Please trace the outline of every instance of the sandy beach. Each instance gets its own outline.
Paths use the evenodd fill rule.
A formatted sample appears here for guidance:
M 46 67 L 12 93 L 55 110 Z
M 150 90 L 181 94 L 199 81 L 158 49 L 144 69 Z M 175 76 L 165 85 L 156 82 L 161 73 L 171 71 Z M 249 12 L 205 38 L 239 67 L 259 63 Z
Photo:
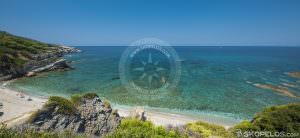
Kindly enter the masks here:
M 31 113 L 41 108 L 43 105 L 47 100 L 42 98 L 34 97 L 15 91 L 9 89 L 2 86 L 0 89 L 0 101 L 3 105 L 2 109 L 0 109 L 0 111 L 4 113 L 0 118 L 0 122 L 5 123 L 9 126 L 13 125 L 17 125 L 18 123 L 22 123 L 22 120 L 26 119 Z
M 241 121 L 231 118 L 223 117 L 210 114 L 203 113 L 199 113 L 195 114 L 194 113 L 190 114 L 191 115 L 185 114 L 175 113 L 171 111 L 170 112 L 166 111 L 161 111 L 161 109 L 158 109 L 146 107 L 144 110 L 145 110 L 145 115 L 147 119 L 148 120 L 152 122 L 156 125 L 169 126 L 169 125 L 173 126 L 177 126 L 184 125 L 188 123 L 196 122 L 197 121 L 201 121 L 209 123 L 216 124 L 222 126 L 227 129 L 231 127 L 240 122 Z M 114 104 L 113 108 L 118 110 L 118 112 L 121 116 L 125 117 L 130 116 L 131 113 L 135 111 L 135 108 L 140 108 L 138 107 L 134 107 L 115 105 Z
M 1 86 L 0 91 L 0 101 L 3 105 L 3 107 L 0 111 L 5 113 L 0 117 L 0 122 L 9 125 L 7 126 L 12 126 L 17 125 L 22 123 L 35 111 L 41 108 L 47 100 L 46 98 L 37 97 L 35 96 L 31 96 L 27 94 L 18 92 L 5 87 L 6 86 Z M 226 129 L 232 126 L 237 122 L 231 121 L 227 122 L 220 118 L 214 116 L 206 115 L 200 115 L 196 117 L 188 116 L 177 114 L 171 113 L 152 110 L 146 108 L 145 113 L 146 118 L 151 121 L 156 125 L 168 126 L 169 125 L 176 126 L 183 125 L 187 123 L 194 122 L 199 120 L 220 125 L 224 126 Z M 131 115 L 129 114 L 135 111 L 135 107 L 120 106 L 116 106 L 115 109 L 117 109 L 120 116 L 127 117 Z M 30 98 L 32 100 L 27 100 Z

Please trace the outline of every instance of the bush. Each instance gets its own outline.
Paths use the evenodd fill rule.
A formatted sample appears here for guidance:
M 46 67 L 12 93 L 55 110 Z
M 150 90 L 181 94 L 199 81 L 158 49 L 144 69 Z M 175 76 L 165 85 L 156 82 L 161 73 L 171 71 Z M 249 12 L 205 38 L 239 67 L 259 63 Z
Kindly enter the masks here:
M 243 131 L 241 132 L 248 131 L 265 131 L 276 132 L 295 133 L 299 133 L 300 131 L 300 103 L 294 103 L 290 104 L 284 105 L 270 107 L 265 109 L 261 112 L 256 115 L 250 122 L 248 121 L 244 121 L 232 128 L 231 131 L 236 134 L 237 131 Z
M 58 107 L 58 112 L 63 114 L 70 115 L 75 113 L 77 109 L 76 108 L 73 103 L 69 100 L 62 97 L 56 96 L 51 96 L 48 101 L 45 105 L 45 107 L 51 107 L 55 106 Z
M 250 122 L 246 120 L 241 122 L 235 126 L 233 127 L 236 129 L 238 129 L 244 131 L 256 131 L 260 129 L 256 126 L 255 126 Z
M 71 96 L 71 101 L 74 105 L 78 105 L 81 101 L 83 99 L 94 99 L 94 98 L 99 96 L 95 93 L 87 93 L 82 95 L 80 94 L 76 94 Z
M 273 132 L 277 131 L 278 132 L 284 131 L 285 132 L 300 132 L 300 103 L 295 103 L 291 104 L 278 106 L 274 106 L 269 108 L 267 108 L 260 113 L 257 114 L 251 122 L 252 122 L 254 126 L 257 126 L 259 130 L 273 131 Z
M 111 108 L 111 106 L 109 102 L 110 101 L 104 100 L 103 103 L 105 108 Z
M 219 137 L 228 138 L 233 136 L 228 132 L 226 130 L 224 127 L 216 125 L 203 122 L 199 121 L 194 123 L 189 123 L 186 125 L 185 126 L 186 130 L 185 130 L 188 135 L 192 137 L 202 137 L 206 138 L 211 137 Z
M 78 105 L 81 101 L 82 97 L 83 96 L 79 94 L 75 94 L 71 96 L 71 101 L 74 105 Z
M 105 137 L 108 138 L 154 138 L 158 137 L 165 138 L 172 138 L 187 137 L 183 135 L 182 135 L 177 131 L 175 130 L 167 131 L 164 127 L 160 126 L 157 127 L 153 125 L 150 121 L 142 121 L 135 119 L 131 119 L 127 118 L 122 120 L 120 126 L 111 134 Z
M 26 130 L 18 131 L 14 129 L 8 128 L 4 124 L 0 124 L 0 138 L 87 138 L 87 136 L 83 135 L 78 135 L 71 132 L 67 131 L 61 133 L 47 132 L 41 132 L 30 130 Z
M 82 96 L 82 97 L 86 99 L 93 99 L 99 96 L 95 93 L 87 93 Z

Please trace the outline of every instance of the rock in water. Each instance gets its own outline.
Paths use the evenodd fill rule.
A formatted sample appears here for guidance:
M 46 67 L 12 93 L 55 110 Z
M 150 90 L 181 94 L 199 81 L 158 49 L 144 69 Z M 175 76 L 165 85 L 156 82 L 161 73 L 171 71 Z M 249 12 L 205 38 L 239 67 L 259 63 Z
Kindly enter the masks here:
M 40 110 L 30 117 L 27 123 L 15 128 L 21 130 L 31 129 L 37 131 L 52 131 L 57 132 L 70 131 L 76 133 L 84 133 L 88 135 L 93 136 L 101 137 L 108 133 L 112 131 L 118 126 L 121 121 L 121 118 L 118 113 L 112 111 L 112 108 L 105 106 L 103 102 L 99 98 L 98 96 L 92 97 L 86 97 L 82 96 L 80 100 L 76 101 L 76 103 L 70 101 L 66 99 L 58 97 L 58 100 L 51 102 L 57 104 L 49 104 L 51 97 L 46 105 Z M 56 103 L 59 102 L 66 104 L 70 103 L 74 104 L 74 110 L 72 107 L 63 105 L 63 106 Z

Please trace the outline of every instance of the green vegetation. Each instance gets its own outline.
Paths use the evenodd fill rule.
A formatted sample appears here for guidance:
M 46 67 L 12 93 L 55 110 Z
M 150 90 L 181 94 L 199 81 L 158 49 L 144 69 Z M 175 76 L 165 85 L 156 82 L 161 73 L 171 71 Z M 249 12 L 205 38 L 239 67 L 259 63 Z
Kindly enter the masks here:
M 122 120 L 120 124 L 115 131 L 107 135 L 106 138 L 138 138 L 142 137 L 147 138 L 151 138 L 155 137 L 162 138 L 179 138 L 196 137 L 207 138 L 211 137 L 226 138 L 234 138 L 238 131 L 266 131 L 275 132 L 296 133 L 300 133 L 300 103 L 294 103 L 290 104 L 270 107 L 265 109 L 261 112 L 256 115 L 251 121 L 244 121 L 238 124 L 234 127 L 228 130 L 227 131 L 224 127 L 199 121 L 194 123 L 189 123 L 181 127 L 167 128 L 160 126 L 155 126 L 152 122 L 148 121 L 143 121 L 133 118 L 126 118 Z M 59 107 L 58 112 L 69 115 L 76 112 L 76 104 L 82 101 L 83 98 L 94 98 L 99 96 L 93 93 L 88 93 L 83 95 L 73 95 L 70 100 L 60 97 L 54 96 L 50 97 L 48 102 L 45 105 L 45 107 Z M 13 138 L 20 137 L 24 138 L 35 137 L 40 138 L 53 137 L 57 138 L 66 137 L 83 137 L 85 136 L 74 135 L 70 133 L 63 133 L 59 134 L 50 132 L 40 132 L 28 131 L 18 132 L 12 129 L 9 129 L 2 125 L 0 128 L 0 138 Z M 37 115 L 47 111 L 42 109 L 36 112 L 33 116 L 37 116 Z M 110 107 L 109 102 L 105 101 L 103 103 L 106 108 Z M 117 110 L 113 110 L 113 115 L 117 115 Z
M 18 68 L 22 67 L 22 66 L 30 60 L 34 58 L 32 57 L 36 54 L 54 51 L 57 49 L 54 45 L 48 44 L 33 40 L 13 35 L 3 31 L 0 31 L 0 71 L 4 73 L 11 73 L 11 69 L 12 70 L 15 69 L 12 72 L 16 72 Z
M 110 103 L 106 100 L 104 100 L 103 103 L 105 108 L 111 108 L 111 107 Z
M 127 118 L 129 119 L 123 119 L 121 122 L 120 126 L 111 134 L 105 137 L 110 138 L 174 138 L 185 137 L 178 132 L 180 131 L 172 130 L 168 131 L 163 127 L 159 126 L 157 127 L 153 125 L 154 124 L 149 121 L 142 121 L 135 119 L 131 119 Z
M 199 121 L 194 123 L 190 123 L 184 126 L 167 129 L 165 127 L 159 126 L 155 126 L 152 122 L 148 121 L 143 121 L 133 118 L 125 118 L 127 119 L 123 119 L 120 125 L 114 132 L 107 136 L 107 138 L 142 138 L 140 137 L 148 138 L 154 138 L 158 137 L 165 138 L 178 138 L 197 137 L 206 138 L 211 137 L 230 138 L 234 137 L 230 132 L 226 131 L 224 127 L 216 125 L 206 123 L 202 122 Z
M 85 93 L 85 94 L 81 96 L 85 99 L 93 99 L 99 96 L 95 93 Z
M 300 131 L 300 103 L 294 103 L 290 104 L 284 105 L 270 107 L 265 109 L 261 112 L 256 115 L 251 122 L 247 121 L 244 121 L 234 127 L 231 131 L 235 132 L 240 130 L 243 131 L 265 131 L 276 132 L 295 133 L 299 133 Z
M 95 93 L 86 93 L 82 95 L 80 94 L 76 94 L 71 96 L 71 101 L 75 106 L 79 104 L 83 99 L 93 99 L 99 96 Z
M 78 94 L 75 94 L 71 96 L 71 101 L 74 105 L 78 105 L 81 101 L 82 99 L 82 95 Z
M 75 106 L 79 104 L 83 99 L 94 99 L 96 97 L 100 97 L 95 93 L 86 93 L 82 95 L 78 94 L 76 94 L 71 96 L 71 101 Z M 111 108 L 111 103 L 110 105 L 109 101 L 105 100 L 103 102 L 104 107 L 107 108 Z
M 217 137 L 228 138 L 233 137 L 232 134 L 227 131 L 226 130 L 224 127 L 216 125 L 203 122 L 199 121 L 198 122 L 192 123 L 188 123 L 185 127 L 186 130 L 185 130 L 188 135 L 189 133 L 189 136 L 198 137 L 208 138 L 209 137 Z
M 98 97 L 98 95 L 94 93 L 85 93 L 87 94 L 80 95 L 78 94 L 71 96 L 71 100 L 66 99 L 62 97 L 56 96 L 51 96 L 48 101 L 45 105 L 46 107 L 50 107 L 55 106 L 59 108 L 58 111 L 60 113 L 69 115 L 75 113 L 76 111 L 76 106 L 84 99 L 92 99 L 96 97 Z M 106 108 L 110 108 L 110 103 L 106 101 L 103 102 Z
M 236 132 L 236 131 L 240 130 L 244 132 L 245 131 L 258 131 L 259 130 L 257 126 L 255 126 L 249 121 L 245 121 L 247 120 L 243 121 L 240 123 L 236 125 L 232 128 L 231 127 L 231 132 L 232 130 L 235 134 Z
M 294 103 L 292 104 L 284 105 L 267 108 L 260 113 L 255 116 L 252 121 L 244 121 L 229 130 L 229 131 L 222 127 L 217 125 L 201 122 L 190 123 L 184 126 L 183 127 L 183 131 L 180 127 L 174 128 L 168 131 L 166 128 L 159 126 L 160 127 L 154 126 L 150 121 L 142 121 L 135 119 L 123 119 L 120 125 L 117 130 L 108 136 L 108 138 L 131 137 L 150 137 L 148 138 L 157 137 L 198 137 L 205 138 L 212 137 L 227 138 L 231 138 L 235 137 L 237 131 L 241 130 L 242 132 L 247 131 L 266 131 L 277 132 L 296 133 L 300 133 L 300 103 Z
M 31 115 L 28 121 L 29 122 L 33 122 L 35 117 L 46 111 L 47 111 L 47 109 L 54 107 L 58 107 L 58 108 L 57 112 L 63 114 L 67 115 L 71 115 L 77 112 L 76 106 L 83 100 L 81 99 L 91 99 L 97 97 L 98 97 L 98 95 L 94 93 L 85 93 L 87 94 L 80 95 L 78 94 L 71 96 L 71 100 L 69 100 L 65 98 L 57 96 L 51 96 L 45 105 L 43 109 L 37 111 Z M 104 102 L 105 107 L 110 107 L 110 105 L 108 101 Z
M 77 110 L 73 103 L 69 100 L 62 97 L 56 96 L 51 96 L 48 101 L 45 105 L 45 107 L 58 107 L 58 113 L 69 115 L 74 114 L 76 111 Z
M 62 133 L 44 132 L 40 132 L 29 130 L 25 130 L 19 131 L 9 128 L 5 127 L 7 126 L 3 124 L 0 124 L 0 138 L 86 138 L 88 137 L 84 135 L 74 134 L 72 133 L 67 131 Z

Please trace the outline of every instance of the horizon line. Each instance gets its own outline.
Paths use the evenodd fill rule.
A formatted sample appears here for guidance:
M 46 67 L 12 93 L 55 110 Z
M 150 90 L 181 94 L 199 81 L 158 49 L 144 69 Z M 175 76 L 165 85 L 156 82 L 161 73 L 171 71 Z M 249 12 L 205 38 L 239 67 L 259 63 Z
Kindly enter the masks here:
M 176 47 L 300 47 L 300 45 L 171 45 L 169 46 Z M 90 47 L 127 47 L 131 45 L 66 45 L 66 46 L 83 47 L 85 46 Z

